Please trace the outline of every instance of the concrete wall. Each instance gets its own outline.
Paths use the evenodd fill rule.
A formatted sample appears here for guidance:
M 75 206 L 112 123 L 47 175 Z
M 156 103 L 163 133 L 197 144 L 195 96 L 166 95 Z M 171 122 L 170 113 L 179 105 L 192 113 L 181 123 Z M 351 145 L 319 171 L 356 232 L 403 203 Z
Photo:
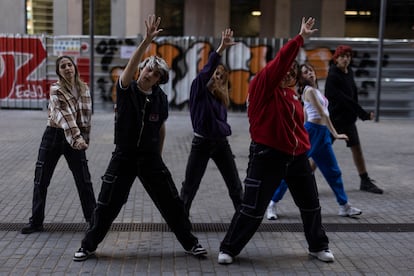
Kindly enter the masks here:
M 11 33 L 18 33 L 22 34 L 26 33 L 26 12 L 25 1 L 9 1 L 1 0 L 0 17 L 0 32 Z

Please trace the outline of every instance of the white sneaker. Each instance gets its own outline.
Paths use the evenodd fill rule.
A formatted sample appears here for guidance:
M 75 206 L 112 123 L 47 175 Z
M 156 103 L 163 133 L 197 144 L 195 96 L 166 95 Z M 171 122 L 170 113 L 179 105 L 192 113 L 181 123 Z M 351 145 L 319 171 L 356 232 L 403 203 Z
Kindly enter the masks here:
M 221 264 L 231 264 L 233 261 L 233 257 L 226 253 L 222 252 L 220 252 L 218 256 L 218 263 Z
M 309 256 L 310 255 L 317 258 L 318 259 L 324 262 L 332 262 L 334 261 L 334 257 L 332 253 L 329 249 L 327 249 L 317 252 L 309 252 Z
M 267 208 L 266 215 L 267 219 L 270 220 L 276 220 L 278 219 L 277 212 L 276 203 L 271 202 Z
M 359 209 L 351 206 L 350 204 L 346 203 L 345 205 L 341 205 L 339 208 L 338 216 L 349 217 L 354 217 L 358 216 L 362 214 L 362 211 Z

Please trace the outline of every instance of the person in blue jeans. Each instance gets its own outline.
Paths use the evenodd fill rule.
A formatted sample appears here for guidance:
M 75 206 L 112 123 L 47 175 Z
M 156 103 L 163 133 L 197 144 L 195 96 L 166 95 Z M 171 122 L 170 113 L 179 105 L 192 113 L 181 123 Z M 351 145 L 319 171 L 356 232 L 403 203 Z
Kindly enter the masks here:
M 346 140 L 349 138 L 344 134 L 338 134 L 330 121 L 328 107 L 328 101 L 318 88 L 316 75 L 313 67 L 309 64 L 302 64 L 299 69 L 298 92 L 302 95 L 306 120 L 305 127 L 308 133 L 311 144 L 311 148 L 306 155 L 313 160 L 312 165 L 313 169 L 319 168 L 335 195 L 339 206 L 338 216 L 351 217 L 361 215 L 362 211 L 350 205 L 344 187 L 341 175 L 341 171 L 338 165 L 332 146 L 332 140 L 331 135 L 335 139 L 341 139 Z M 283 180 L 276 190 L 269 204 L 267 211 L 267 219 L 272 220 L 277 219 L 276 203 L 282 199 L 288 187 L 287 183 Z
M 226 49 L 234 45 L 233 32 L 231 29 L 225 29 L 222 33 L 221 43 L 217 49 L 209 55 L 208 61 L 193 81 L 191 87 L 189 104 L 191 119 L 194 135 L 185 173 L 185 179 L 182 183 L 181 194 L 180 194 L 187 212 L 189 215 L 192 202 L 198 190 L 209 160 L 212 159 L 222 175 L 232 202 L 235 209 L 238 209 L 242 200 L 242 187 L 238 172 L 232 151 L 228 141 L 227 137 L 231 135 L 231 128 L 227 121 L 227 108 L 229 104 L 229 86 L 228 84 L 229 72 L 224 65 L 220 63 L 221 57 Z

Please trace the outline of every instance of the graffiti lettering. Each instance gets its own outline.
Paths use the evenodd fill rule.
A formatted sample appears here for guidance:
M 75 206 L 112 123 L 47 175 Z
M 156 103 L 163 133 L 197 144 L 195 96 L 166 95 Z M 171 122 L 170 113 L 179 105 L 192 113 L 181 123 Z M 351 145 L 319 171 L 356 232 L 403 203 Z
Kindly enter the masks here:
M 13 35 L 0 35 L 0 100 L 5 99 L 9 100 L 18 99 L 21 103 L 29 99 L 31 104 L 34 99 L 45 100 L 48 96 L 48 88 L 51 82 L 57 81 L 53 66 L 48 66 L 56 57 L 46 51 L 46 40 L 43 36 Z M 169 74 L 171 81 L 161 86 L 167 95 L 171 107 L 179 109 L 187 108 L 190 89 L 192 81 L 207 61 L 209 55 L 220 42 L 215 38 L 175 37 L 159 37 L 153 41 L 144 54 L 144 58 L 151 55 L 157 55 L 165 59 L 170 69 Z M 222 61 L 230 70 L 230 110 L 245 110 L 249 84 L 252 79 L 277 53 L 280 48 L 288 40 L 275 38 L 269 39 L 251 38 L 245 39 L 241 38 L 235 46 L 230 48 L 223 54 Z M 93 87 L 96 94 L 104 101 L 112 101 L 116 100 L 115 84 L 128 60 L 130 53 L 143 38 L 133 39 L 127 38 L 101 37 L 91 49 L 97 54 L 94 72 L 96 79 L 93 84 L 88 84 Z M 354 50 L 351 67 L 355 73 L 355 78 L 359 94 L 371 99 L 376 85 L 376 49 L 368 45 L 361 45 L 353 43 Z M 310 62 L 315 68 L 321 89 L 324 85 L 335 47 L 342 41 L 322 41 L 308 42 L 298 55 L 298 62 Z M 405 73 L 410 72 L 412 66 L 405 52 L 389 51 L 384 54 L 382 67 L 389 67 L 385 70 L 387 78 L 400 78 Z M 76 60 L 82 80 L 89 82 L 90 67 L 91 63 L 88 57 L 82 55 L 88 51 L 82 51 Z M 59 36 L 50 39 L 60 40 Z
M 16 90 L 15 95 L 17 99 L 38 99 L 45 98 L 45 94 L 43 93 L 43 89 L 42 85 L 30 84 L 19 84 L 21 85 L 16 85 L 15 90 Z
M 47 54 L 45 47 L 45 43 L 44 38 L 32 37 L 24 37 L 17 35 L 15 36 L 0 36 L 0 54 L 1 64 L 0 87 L 0 99 L 9 99 L 29 100 L 36 99 L 43 100 L 47 98 L 47 94 L 43 92 L 47 90 L 46 70 L 40 70 L 44 68 Z

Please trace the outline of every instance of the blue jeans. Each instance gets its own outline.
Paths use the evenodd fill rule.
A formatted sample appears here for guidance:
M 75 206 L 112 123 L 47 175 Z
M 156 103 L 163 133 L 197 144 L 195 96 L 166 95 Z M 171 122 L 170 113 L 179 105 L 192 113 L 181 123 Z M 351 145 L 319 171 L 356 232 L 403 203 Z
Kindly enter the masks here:
M 328 248 L 329 241 L 321 222 L 321 211 L 316 183 L 309 164 L 306 154 L 295 156 L 291 156 L 266 146 L 252 142 L 250 146 L 249 161 L 246 178 L 244 182 L 245 185 L 244 196 L 241 207 L 234 215 L 232 219 L 231 224 L 220 246 L 220 250 L 232 256 L 237 256 L 257 230 L 262 220 L 269 202 L 274 192 L 284 178 L 287 182 L 295 203 L 299 208 L 303 224 L 305 236 L 308 243 L 309 251 L 314 252 L 320 251 Z
M 308 157 L 312 158 L 331 188 L 335 195 L 337 201 L 339 205 L 343 205 L 348 202 L 348 198 L 344 188 L 341 171 L 338 164 L 333 150 L 331 136 L 329 129 L 325 126 L 309 122 L 305 122 L 305 127 L 309 135 L 311 144 L 311 148 L 308 153 Z M 282 182 L 272 197 L 272 201 L 277 202 L 282 199 L 287 189 L 287 185 L 283 180 Z
M 239 209 L 242 199 L 242 187 L 237 168 L 235 162 L 234 157 L 227 139 L 215 140 L 211 140 L 195 136 L 193 139 L 191 150 L 188 160 L 185 176 L 185 180 L 183 181 L 180 195 L 184 203 L 185 208 L 189 214 L 189 211 L 193 200 L 199 188 L 203 176 L 207 167 L 208 162 L 210 158 L 214 161 L 221 174 L 222 175 L 235 209 Z
M 42 226 L 44 218 L 47 190 L 59 159 L 63 154 L 73 175 L 78 193 L 80 198 L 83 214 L 86 221 L 89 222 L 96 204 L 96 202 L 86 157 L 85 150 L 76 150 L 71 147 L 65 138 L 63 129 L 50 127 L 47 127 L 43 135 L 38 154 L 38 159 L 36 163 L 34 182 L 32 209 L 32 216 L 29 223 L 34 226 Z

